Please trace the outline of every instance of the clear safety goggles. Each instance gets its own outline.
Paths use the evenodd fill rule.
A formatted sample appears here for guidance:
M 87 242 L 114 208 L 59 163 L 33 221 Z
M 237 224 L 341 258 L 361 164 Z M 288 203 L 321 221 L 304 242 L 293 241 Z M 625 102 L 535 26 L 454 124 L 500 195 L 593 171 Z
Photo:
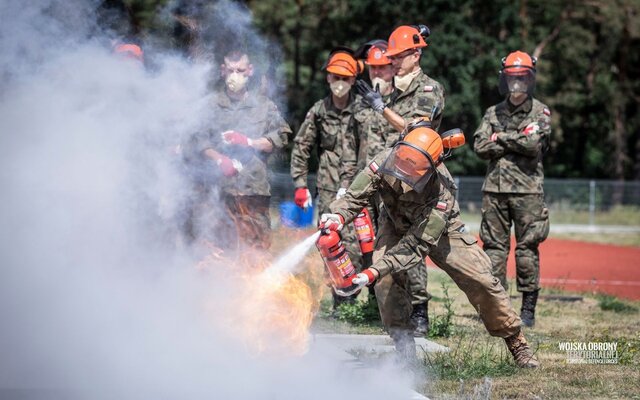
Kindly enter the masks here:
M 499 91 L 502 96 L 512 93 L 525 93 L 532 96 L 535 88 L 535 70 L 531 69 L 526 69 L 522 67 L 513 67 L 513 70 L 506 68 L 500 72 L 499 81 Z

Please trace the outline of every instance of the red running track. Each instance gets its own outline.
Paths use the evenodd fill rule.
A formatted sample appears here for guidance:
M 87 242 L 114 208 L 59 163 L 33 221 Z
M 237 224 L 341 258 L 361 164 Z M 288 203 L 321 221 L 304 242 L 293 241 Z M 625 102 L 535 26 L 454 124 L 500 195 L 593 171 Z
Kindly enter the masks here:
M 540 245 L 541 286 L 573 291 L 609 294 L 625 298 L 640 300 L 640 247 L 619 246 L 549 238 Z M 515 278 L 515 257 L 513 251 L 516 241 L 512 238 L 511 250 L 508 261 L 507 274 L 509 278 Z
M 542 288 L 554 288 L 577 292 L 604 293 L 628 299 L 640 300 L 640 247 L 619 246 L 549 238 L 540 245 L 541 283 Z M 508 260 L 507 274 L 508 278 L 515 278 L 515 240 L 512 236 L 511 250 Z M 435 267 L 430 259 L 427 265 Z

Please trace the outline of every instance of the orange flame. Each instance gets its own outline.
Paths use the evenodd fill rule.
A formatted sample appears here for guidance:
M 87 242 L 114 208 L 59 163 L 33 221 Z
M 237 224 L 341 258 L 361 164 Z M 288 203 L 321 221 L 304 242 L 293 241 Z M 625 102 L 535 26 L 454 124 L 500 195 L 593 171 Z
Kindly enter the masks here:
M 267 271 L 257 276 L 244 276 L 244 290 L 236 309 L 235 320 L 231 326 L 236 328 L 236 334 L 241 334 L 247 347 L 254 353 L 281 356 L 302 355 L 308 350 L 309 330 L 312 321 L 314 300 L 310 288 L 301 280 L 290 274 L 271 274 Z
M 270 271 L 270 255 L 259 251 L 248 251 L 233 259 L 227 254 L 214 246 L 209 246 L 210 254 L 195 266 L 198 270 L 205 272 L 223 268 L 229 274 L 236 275 L 234 281 L 239 282 L 230 304 L 224 306 L 226 316 L 216 312 L 216 320 L 224 319 L 224 328 L 233 336 L 241 339 L 249 351 L 254 354 L 283 357 L 303 355 L 308 350 L 309 330 L 314 314 L 319 305 L 318 299 L 313 298 L 323 293 L 313 293 L 304 280 L 289 273 Z M 210 309 L 221 309 L 218 305 Z

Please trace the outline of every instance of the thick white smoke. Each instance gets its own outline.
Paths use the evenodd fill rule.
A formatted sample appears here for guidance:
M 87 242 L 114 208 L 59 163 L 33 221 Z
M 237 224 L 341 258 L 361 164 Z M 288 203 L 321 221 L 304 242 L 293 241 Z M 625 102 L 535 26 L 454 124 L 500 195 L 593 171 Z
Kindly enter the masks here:
M 206 274 L 196 271 L 194 258 L 171 243 L 190 192 L 179 170 L 175 146 L 212 121 L 207 112 L 210 79 L 217 73 L 211 65 L 195 64 L 172 54 L 156 54 L 152 71 L 112 54 L 109 37 L 97 33 L 92 1 L 7 1 L 0 3 L 0 282 L 0 397 L 106 399 L 180 398 L 185 399 L 324 399 L 336 396 L 353 399 L 402 398 L 409 383 L 394 376 L 377 376 L 354 383 L 345 367 L 319 350 L 301 358 L 275 361 L 250 355 L 240 341 L 226 335 L 204 305 L 219 304 L 218 312 L 232 312 L 224 304 L 238 284 L 225 278 L 226 265 Z M 217 7 L 230 7 L 226 18 L 239 11 L 232 3 L 218 2 Z

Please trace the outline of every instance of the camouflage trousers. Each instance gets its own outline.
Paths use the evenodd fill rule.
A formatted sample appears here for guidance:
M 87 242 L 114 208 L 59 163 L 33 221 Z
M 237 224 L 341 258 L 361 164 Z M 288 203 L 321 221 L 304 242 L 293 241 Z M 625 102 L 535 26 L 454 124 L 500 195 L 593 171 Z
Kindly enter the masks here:
M 506 194 L 485 192 L 483 197 L 482 218 L 480 229 L 480 237 L 484 244 L 484 250 L 491 259 L 494 276 L 500 279 L 503 286 L 507 288 L 506 272 L 508 255 L 510 250 L 510 238 L 511 226 L 513 223 L 516 239 L 515 257 L 516 263 L 517 290 L 521 292 L 531 292 L 539 289 L 539 243 L 545 240 L 549 232 L 549 213 L 544 201 L 544 194 Z
M 344 227 L 340 232 L 341 239 L 349 255 L 354 266 L 359 273 L 362 270 L 363 262 L 362 254 L 353 223 L 351 223 L 344 226 Z M 318 189 L 318 198 L 317 203 L 318 215 L 320 216 L 325 213 L 331 213 L 329 206 L 336 198 L 337 192 L 322 189 Z
M 408 287 L 411 294 L 411 302 L 413 306 L 421 304 L 427 304 L 431 297 L 427 290 L 428 278 L 428 273 L 425 261 L 417 255 L 413 261 L 414 266 L 408 269 L 407 270 Z M 383 205 L 379 210 L 379 215 L 383 216 L 382 218 L 387 215 Z
M 442 236 L 437 245 L 431 248 L 429 256 L 436 265 L 447 273 L 465 294 L 472 305 L 477 311 L 487 330 L 492 336 L 508 337 L 518 332 L 522 322 L 512 307 L 509 297 L 498 279 L 491 274 L 491 261 L 477 244 L 477 239 L 469 234 L 457 232 L 451 232 Z M 385 276 L 376 283 L 375 290 L 381 317 L 384 325 L 390 332 L 413 330 L 410 320 L 412 308 L 412 299 L 407 271 L 404 270 Z M 380 221 L 378 238 L 374 255 L 374 262 L 383 256 L 386 250 L 394 246 L 402 238 L 395 231 L 391 222 L 384 223 Z M 417 253 L 410 260 L 397 260 L 403 263 L 400 267 L 404 268 L 410 263 L 416 264 L 414 258 L 421 258 Z
M 234 196 L 220 192 L 215 188 L 208 187 L 204 185 L 196 185 L 193 190 L 192 201 L 187 207 L 186 216 L 181 228 L 185 242 L 192 244 L 198 241 L 208 243 L 223 251 L 238 255 L 245 247 L 260 250 L 268 250 L 271 244 L 271 224 L 269 208 L 270 196 Z
M 271 245 L 271 222 L 269 204 L 270 206 L 270 196 L 236 196 L 224 195 L 224 202 L 228 213 L 236 228 L 239 240 L 241 244 L 247 247 L 262 250 L 268 250 Z

